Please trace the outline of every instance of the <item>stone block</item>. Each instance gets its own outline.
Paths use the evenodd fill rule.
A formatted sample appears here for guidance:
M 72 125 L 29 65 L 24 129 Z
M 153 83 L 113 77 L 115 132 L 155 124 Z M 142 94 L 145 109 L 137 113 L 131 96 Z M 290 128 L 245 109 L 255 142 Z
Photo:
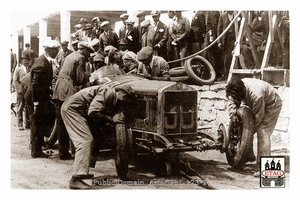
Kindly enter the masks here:
M 215 103 L 215 100 L 210 99 L 206 98 L 201 98 L 200 101 L 200 105 L 199 103 L 200 109 L 201 110 L 205 110 L 205 109 L 213 107 Z
M 219 100 L 215 100 L 214 106 L 216 109 L 224 111 L 226 109 L 227 101 L 226 100 L 222 100 L 218 99 Z
M 286 131 L 288 131 L 289 123 L 289 118 L 279 116 L 277 123 L 275 127 L 275 130 L 280 131 L 288 132 Z
M 199 116 L 201 121 L 206 121 L 210 122 L 216 120 L 217 116 L 217 110 L 213 108 L 207 108 L 209 109 L 200 110 L 202 111 L 198 112 L 198 118 Z

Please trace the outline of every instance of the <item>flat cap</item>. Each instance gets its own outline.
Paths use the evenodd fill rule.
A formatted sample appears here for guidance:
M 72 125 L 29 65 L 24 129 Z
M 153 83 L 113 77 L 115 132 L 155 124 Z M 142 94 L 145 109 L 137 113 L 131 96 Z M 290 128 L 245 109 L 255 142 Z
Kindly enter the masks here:
M 152 16 L 158 16 L 162 13 L 158 10 L 153 10 L 151 13 Z
M 98 20 L 99 22 L 100 18 L 99 17 L 95 17 L 90 21 L 93 22 L 96 20 Z
M 140 17 L 145 16 L 145 12 L 143 11 L 141 11 L 137 13 L 136 17 Z
M 99 39 L 95 38 L 90 42 L 90 45 L 93 47 L 101 44 L 99 44 Z
M 153 51 L 152 47 L 148 46 L 145 46 L 147 47 L 143 47 L 138 53 L 137 51 L 137 59 L 142 62 L 143 61 L 147 60 L 151 55 L 152 55 Z
M 88 22 L 85 18 L 81 18 L 78 23 L 80 24 L 83 23 L 87 23 Z
M 135 21 L 131 19 L 127 19 L 125 22 L 125 23 L 130 25 L 134 25 Z
M 132 87 L 126 84 L 127 85 L 122 85 L 116 86 L 116 91 L 122 90 L 122 91 L 126 93 L 129 97 L 137 99 L 135 98 L 137 98 L 136 94 L 133 90 Z
M 93 59 L 95 62 L 99 61 L 97 62 L 101 61 L 99 62 L 104 62 L 105 59 L 103 55 L 99 53 L 95 55 Z
M 85 29 L 85 30 L 92 29 L 93 29 L 93 27 L 90 23 L 86 24 Z
M 48 40 L 44 42 L 43 45 L 44 48 L 60 48 L 60 43 L 56 40 Z
M 26 54 L 22 54 L 21 59 L 25 59 L 30 60 L 29 54 L 25 53 Z
M 145 21 L 141 22 L 141 27 L 144 28 L 149 26 L 151 22 L 149 21 L 151 20 L 143 20 Z
M 94 52 L 94 50 L 92 46 L 90 45 L 89 44 L 89 43 L 85 41 L 82 41 L 78 43 L 78 49 L 85 49 L 85 48 L 89 50 L 90 52 Z
M 110 50 L 116 48 L 114 46 L 110 45 L 109 45 L 104 48 L 104 52 L 108 53 Z
M 81 41 L 77 40 L 74 40 L 74 42 L 73 40 L 71 44 L 74 45 L 79 43 Z
M 120 18 L 122 19 L 126 19 L 130 16 L 126 13 L 124 13 L 120 15 Z
M 110 21 L 105 21 L 103 22 L 102 22 L 100 26 L 102 27 L 110 23 L 108 22 Z
M 61 42 L 61 45 L 68 45 L 70 43 L 68 41 L 65 41 Z
M 81 24 L 77 24 L 73 27 L 77 28 L 81 28 L 82 27 Z
M 110 49 L 108 52 L 108 57 L 110 57 L 116 52 L 118 52 L 118 49 L 114 47 L 115 48 Z

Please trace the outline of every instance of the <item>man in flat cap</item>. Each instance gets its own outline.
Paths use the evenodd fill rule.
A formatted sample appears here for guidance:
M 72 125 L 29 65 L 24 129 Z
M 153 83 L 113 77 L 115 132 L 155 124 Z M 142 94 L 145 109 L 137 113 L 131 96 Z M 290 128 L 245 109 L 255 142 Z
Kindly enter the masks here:
M 167 50 L 168 32 L 168 28 L 160 19 L 161 12 L 157 10 L 155 10 L 151 12 L 151 14 L 153 19 L 153 23 L 150 26 L 150 30 L 153 31 L 152 45 L 153 49 L 153 54 L 159 56 L 163 57 L 166 61 L 167 59 Z
M 89 22 L 84 18 L 81 18 L 78 23 L 79 25 L 80 23 L 81 27 L 75 34 L 80 42 L 81 40 L 82 42 L 82 39 L 86 34 L 85 28 L 87 23 Z
M 73 52 L 74 51 L 68 48 L 69 42 L 70 41 L 63 41 L 61 44 L 61 49 L 58 54 L 56 58 L 60 67 L 62 66 L 65 58 L 67 56 Z
M 30 58 L 28 54 L 23 54 L 21 58 L 21 65 L 16 67 L 13 74 L 13 85 L 16 91 L 17 106 L 17 110 L 18 126 L 19 130 L 24 130 L 23 123 L 23 114 L 24 107 L 25 109 L 25 119 L 26 127 L 30 127 L 29 122 L 29 118 L 28 113 L 26 108 L 25 108 L 25 102 L 24 95 L 23 91 L 21 87 L 21 79 L 27 74 L 28 70 L 28 65 Z
M 66 99 L 80 90 L 80 88 L 84 87 L 89 80 L 88 78 L 90 75 L 86 68 L 86 64 L 90 55 L 90 54 L 94 52 L 93 48 L 85 41 L 78 42 L 78 50 L 72 53 L 66 57 L 62 67 L 60 69 L 55 86 L 54 85 L 53 100 L 56 105 L 57 130 L 59 146 L 59 158 L 63 160 L 67 159 L 71 159 L 71 155 L 68 150 L 69 146 L 69 137 L 65 127 L 61 118 L 61 106 Z
M 86 42 L 90 43 L 92 39 L 92 34 L 93 26 L 89 23 L 87 23 L 84 30 L 85 30 L 85 35 L 82 39 L 82 41 L 88 41 Z
M 142 48 L 148 46 L 152 46 L 152 39 L 151 39 L 153 36 L 152 32 L 150 30 L 150 34 L 149 31 L 149 27 L 151 23 L 150 20 L 145 20 L 140 24 L 142 33 L 140 40 L 140 47 Z
M 103 55 L 105 55 L 104 52 L 104 48 L 109 45 L 111 45 L 117 48 L 119 47 L 118 43 L 119 39 L 118 35 L 112 30 L 111 30 L 109 21 L 105 21 L 101 23 L 101 27 L 102 27 L 104 31 L 100 36 L 99 38 L 100 50 Z
M 124 13 L 120 15 L 120 18 L 122 22 L 123 23 L 118 32 L 118 35 L 120 39 L 123 38 L 127 37 L 126 36 L 126 21 L 129 17 L 130 16 L 126 13 Z
M 98 17 L 94 17 L 91 21 L 93 25 L 92 34 L 92 40 L 96 38 L 99 39 L 99 37 L 103 31 L 103 30 L 100 25 L 102 22 L 100 18 Z
M 139 37 L 137 28 L 134 25 L 135 22 L 131 19 L 128 19 L 124 22 L 126 23 L 125 39 L 127 42 L 127 47 L 129 51 L 131 51 L 135 53 L 140 49 L 139 46 Z M 121 37 L 120 39 L 122 39 Z
M 30 59 L 29 61 L 28 68 L 30 70 L 32 65 L 33 65 L 34 60 L 38 57 L 38 55 L 32 48 L 31 50 L 31 46 L 30 43 L 26 43 L 25 45 L 25 49 L 22 53 L 24 56 L 24 54 L 28 54 Z
M 181 11 L 175 11 L 175 16 L 172 20 L 169 31 L 170 31 L 171 43 L 170 48 L 171 46 L 171 51 L 175 55 L 173 55 L 175 59 L 181 59 L 187 56 L 188 54 L 188 42 L 190 30 L 190 22 L 187 17 L 183 16 Z M 181 66 L 184 66 L 185 61 L 181 61 Z
M 136 105 L 132 102 L 136 101 L 136 96 L 131 87 L 127 85 L 123 85 L 116 87 L 112 87 L 105 85 L 99 85 L 86 88 L 80 91 L 66 100 L 62 106 L 62 110 L 61 112 L 64 124 L 65 124 L 70 137 L 74 144 L 76 153 L 73 165 L 73 172 L 72 177 L 69 183 L 69 189 L 92 189 L 92 186 L 84 182 L 82 179 L 91 179 L 94 175 L 89 173 L 90 167 L 95 167 L 97 156 L 98 158 L 99 146 L 95 147 L 95 145 L 99 145 L 99 141 L 98 132 L 105 128 L 107 123 L 111 124 L 111 127 L 118 123 L 125 123 L 125 117 L 130 116 L 126 111 L 130 105 Z
M 144 64 L 138 69 L 138 73 L 143 75 L 146 78 L 152 80 L 158 80 L 169 81 L 170 79 L 169 69 L 169 65 L 167 61 L 163 58 L 162 57 L 153 55 L 153 51 L 152 47 L 148 46 L 146 46 L 141 49 L 137 54 L 137 59 Z
M 78 46 L 79 40 L 75 39 L 74 42 L 73 40 L 71 44 L 75 52 L 76 51 L 78 50 Z
M 55 40 L 48 40 L 43 45 L 44 49 L 44 53 L 35 60 L 32 66 L 31 72 L 31 85 L 32 99 L 34 107 L 32 111 L 33 113 L 31 128 L 32 134 L 32 142 L 31 155 L 33 158 L 48 157 L 48 155 L 42 152 L 42 146 L 44 142 L 44 136 L 49 137 L 51 128 L 53 127 L 55 120 L 55 108 L 51 101 L 52 93 L 53 69 L 53 64 L 58 53 L 60 48 L 60 43 Z
M 139 38 L 141 38 L 142 34 L 142 31 L 141 24 L 145 19 L 145 12 L 143 11 L 139 11 L 136 16 L 138 18 L 138 22 L 137 29 L 139 34 Z M 139 49 L 141 49 L 141 46 L 139 46 Z

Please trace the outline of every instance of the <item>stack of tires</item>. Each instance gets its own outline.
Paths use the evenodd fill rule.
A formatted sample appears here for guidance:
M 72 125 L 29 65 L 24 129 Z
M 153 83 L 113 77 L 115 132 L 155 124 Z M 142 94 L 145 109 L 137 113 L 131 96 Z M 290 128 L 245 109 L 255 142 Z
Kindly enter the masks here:
M 171 81 L 180 82 L 187 82 L 191 80 L 196 84 L 199 85 L 209 85 L 213 84 L 216 78 L 216 74 L 214 69 L 210 62 L 208 61 L 204 58 L 200 56 L 196 56 L 194 57 L 189 59 L 185 61 L 185 65 L 183 66 L 172 68 L 169 71 L 171 77 Z

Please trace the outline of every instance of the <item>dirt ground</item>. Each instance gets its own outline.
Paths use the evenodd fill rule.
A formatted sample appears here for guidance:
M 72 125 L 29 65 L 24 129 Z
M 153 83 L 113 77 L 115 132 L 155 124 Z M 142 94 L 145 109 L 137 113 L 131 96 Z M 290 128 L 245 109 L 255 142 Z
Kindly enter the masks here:
M 30 155 L 30 151 L 28 147 L 29 143 L 29 130 L 18 131 L 16 118 L 11 112 L 11 189 L 31 189 L 46 190 L 50 189 L 65 190 L 69 190 L 68 185 L 72 172 L 72 164 L 73 160 L 68 160 L 64 161 L 58 159 L 58 155 L 57 144 L 43 152 L 53 151 L 52 155 L 48 158 L 43 158 L 33 159 Z M 185 177 L 177 175 L 172 175 L 168 177 L 154 175 L 151 165 L 152 161 L 148 159 L 139 158 L 134 160 L 129 167 L 128 182 L 118 182 L 115 167 L 114 160 L 111 152 L 101 152 L 95 168 L 90 169 L 90 173 L 95 174 L 93 189 L 97 190 L 101 189 L 118 190 L 128 190 L 132 189 L 137 190 L 164 190 L 168 189 L 177 190 L 206 190 L 196 184 L 202 180 L 199 177 L 193 176 L 191 181 L 186 181 Z M 260 185 L 260 179 L 253 177 L 253 173 L 260 169 L 253 163 L 247 164 L 244 169 L 235 169 L 228 165 L 226 160 L 226 156 L 215 150 L 204 152 L 199 152 L 181 153 L 180 157 L 190 162 L 192 168 L 196 170 L 211 186 L 218 190 L 253 190 L 251 189 L 264 190 Z M 286 187 L 279 190 L 287 190 L 290 186 L 290 173 L 286 171 Z M 87 183 L 92 184 L 92 180 L 86 180 Z

